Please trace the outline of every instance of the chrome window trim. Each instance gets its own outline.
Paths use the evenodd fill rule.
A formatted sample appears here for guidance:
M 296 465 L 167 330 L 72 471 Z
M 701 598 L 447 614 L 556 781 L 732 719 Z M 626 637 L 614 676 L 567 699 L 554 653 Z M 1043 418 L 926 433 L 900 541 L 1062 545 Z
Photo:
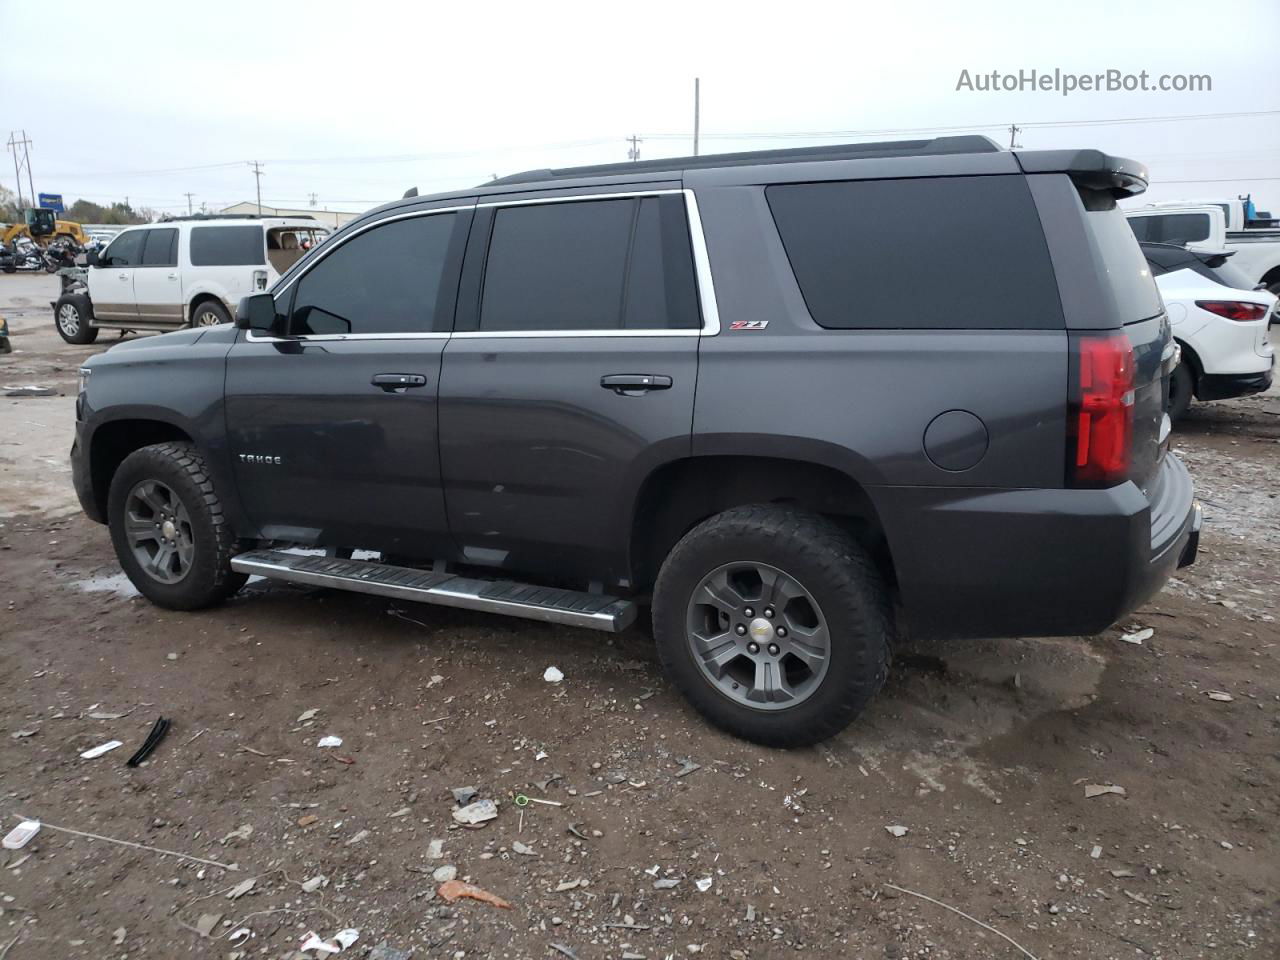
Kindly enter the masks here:
M 409 212 L 377 220 L 352 232 L 338 241 L 325 241 L 330 247 L 321 251 L 322 255 L 278 289 L 270 291 L 273 296 L 279 296 L 342 244 L 368 230 L 386 223 L 410 218 L 477 209 L 683 194 L 684 198 L 694 265 L 695 277 L 703 323 L 698 329 L 638 329 L 491 331 L 437 331 L 433 332 L 303 335 L 285 338 L 256 336 L 247 330 L 247 342 L 313 342 L 411 339 L 517 339 L 629 337 L 707 337 L 719 335 L 721 327 L 704 230 L 694 192 L 688 188 L 658 188 L 513 200 L 498 200 Z

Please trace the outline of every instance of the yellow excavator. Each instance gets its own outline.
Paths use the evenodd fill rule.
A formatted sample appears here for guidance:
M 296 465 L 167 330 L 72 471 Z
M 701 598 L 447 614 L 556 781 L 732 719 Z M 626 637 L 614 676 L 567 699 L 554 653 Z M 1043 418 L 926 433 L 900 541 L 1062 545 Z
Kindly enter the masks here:
M 39 245 L 44 246 L 57 239 L 66 237 L 79 246 L 84 246 L 88 241 L 88 237 L 79 222 L 57 219 L 53 210 L 42 208 L 28 208 L 23 211 L 24 222 L 15 223 L 0 228 L 0 245 L 11 248 L 13 240 L 20 236 L 27 236 Z

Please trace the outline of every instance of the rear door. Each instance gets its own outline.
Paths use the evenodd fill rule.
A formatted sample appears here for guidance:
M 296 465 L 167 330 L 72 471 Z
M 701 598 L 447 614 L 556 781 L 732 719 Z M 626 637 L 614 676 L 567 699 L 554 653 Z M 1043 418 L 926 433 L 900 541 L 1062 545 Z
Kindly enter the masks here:
M 92 269 L 89 279 L 89 284 L 95 319 L 109 323 L 136 322 L 138 317 L 134 292 L 135 273 L 141 258 L 146 231 L 141 229 L 123 231 L 116 236 L 99 257 L 99 266 Z
M 1162 208 L 1134 211 L 1126 214 L 1131 228 L 1139 242 L 1153 242 L 1174 244 L 1192 249 L 1220 251 L 1224 247 L 1226 236 L 1226 225 L 1224 210 L 1215 204 L 1195 207 Z
M 656 465 L 689 452 L 701 317 L 684 195 L 674 185 L 641 193 L 578 197 L 556 196 L 479 205 L 465 266 L 457 330 L 446 348 L 440 395 L 440 442 L 450 527 L 465 559 L 478 564 L 610 582 L 626 577 L 630 503 L 640 481 Z
M 264 537 L 305 543 L 380 550 L 401 556 L 436 557 L 449 547 L 439 469 L 436 402 L 441 354 L 452 322 L 458 277 L 471 211 L 457 206 L 397 215 L 352 231 L 327 243 L 324 252 L 275 292 L 278 313 L 288 317 L 286 336 L 263 338 L 241 332 L 228 357 L 225 406 L 231 465 L 243 506 Z
M 259 222 L 240 224 L 218 224 L 203 226 L 192 226 L 189 232 L 187 254 L 189 266 L 185 268 L 184 288 L 189 299 L 201 292 L 212 292 L 234 310 L 241 297 L 266 290 L 268 275 L 264 226 Z
M 134 273 L 134 295 L 139 323 L 180 326 L 184 321 L 181 277 L 177 265 L 178 229 L 174 227 L 154 227 L 144 231 L 145 239 L 139 264 Z

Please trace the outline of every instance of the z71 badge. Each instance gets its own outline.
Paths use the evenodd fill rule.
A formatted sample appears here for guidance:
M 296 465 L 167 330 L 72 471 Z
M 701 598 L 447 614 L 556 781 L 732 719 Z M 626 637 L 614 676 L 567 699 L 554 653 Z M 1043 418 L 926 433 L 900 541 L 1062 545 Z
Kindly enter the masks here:
M 766 329 L 769 322 L 768 320 L 761 320 L 745 321 L 742 320 L 738 321 L 732 321 L 729 328 L 732 331 L 742 330 L 747 331 L 757 331 Z

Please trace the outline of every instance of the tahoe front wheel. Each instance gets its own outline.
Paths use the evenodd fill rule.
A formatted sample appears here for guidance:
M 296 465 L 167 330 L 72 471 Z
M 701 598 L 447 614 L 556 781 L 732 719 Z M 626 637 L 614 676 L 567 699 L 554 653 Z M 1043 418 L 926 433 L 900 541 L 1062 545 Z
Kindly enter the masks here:
M 125 458 L 112 479 L 108 505 L 108 519 L 113 545 L 122 568 L 136 588 L 153 603 L 170 609 L 193 610 L 216 604 L 237 591 L 248 578 L 229 568 L 236 544 L 202 455 L 188 442 L 168 442 L 141 448 Z
M 675 547 L 663 565 L 654 589 L 653 624 L 659 656 L 672 681 L 703 715 L 728 732 L 765 745 L 785 747 L 809 745 L 831 737 L 850 724 L 886 680 L 892 629 L 888 596 L 879 572 L 864 549 L 840 527 L 820 516 L 772 505 L 729 509 L 694 528 Z

